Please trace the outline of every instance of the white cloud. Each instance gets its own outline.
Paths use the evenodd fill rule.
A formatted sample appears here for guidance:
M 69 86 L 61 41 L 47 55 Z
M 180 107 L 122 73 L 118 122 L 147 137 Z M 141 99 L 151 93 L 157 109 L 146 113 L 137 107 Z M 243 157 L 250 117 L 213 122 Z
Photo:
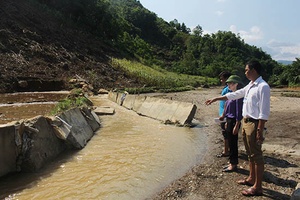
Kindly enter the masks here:
M 236 26 L 235 25 L 231 25 L 230 27 L 230 31 L 232 31 L 234 33 L 239 34 L 242 39 L 247 43 L 251 43 L 256 42 L 262 39 L 263 39 L 263 33 L 260 29 L 260 28 L 256 26 L 250 27 L 252 28 L 248 31 L 242 30 L 238 30 Z
M 300 58 L 300 44 L 294 44 L 281 42 L 274 40 L 272 40 L 267 43 L 267 48 L 270 49 L 271 54 L 273 59 L 276 60 L 295 60 L 296 56 L 298 58 Z
M 297 58 L 300 58 L 300 44 L 296 44 L 280 42 L 281 41 L 272 40 L 266 43 L 263 41 L 264 37 L 264 34 L 258 26 L 254 26 L 250 28 L 251 29 L 247 31 L 243 30 L 238 30 L 238 29 L 235 25 L 231 25 L 233 26 L 230 26 L 230 31 L 234 33 L 239 35 L 247 44 L 258 46 L 256 47 L 261 48 L 275 60 L 287 60 L 294 61 L 296 57 Z M 207 30 L 203 30 L 203 34 L 211 34 L 214 32 Z
M 214 32 L 207 30 L 203 30 L 203 35 L 207 35 L 206 34 L 210 35 Z
M 215 13 L 219 16 L 221 16 L 225 13 L 222 11 L 217 11 Z

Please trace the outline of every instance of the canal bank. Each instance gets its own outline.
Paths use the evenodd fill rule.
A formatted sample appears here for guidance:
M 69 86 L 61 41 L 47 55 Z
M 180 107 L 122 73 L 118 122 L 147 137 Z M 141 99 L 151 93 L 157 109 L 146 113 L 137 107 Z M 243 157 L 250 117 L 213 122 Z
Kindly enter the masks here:
M 36 198 L 51 199 L 55 198 L 66 199 L 82 198 L 97 199 L 139 199 L 148 198 L 177 178 L 181 176 L 191 167 L 200 161 L 205 148 L 205 134 L 201 134 L 201 125 L 191 128 L 163 124 L 159 121 L 145 117 L 141 117 L 136 113 L 123 107 L 107 99 L 107 96 L 91 97 L 96 107 L 98 105 L 110 107 L 115 109 L 115 115 L 101 116 L 101 121 L 102 127 L 89 142 L 85 148 L 79 151 L 73 153 L 69 156 L 63 156 L 58 160 L 45 167 L 40 171 L 30 175 L 24 174 L 20 177 L 15 177 L 4 178 L 0 180 L 0 189 L 2 197 L 10 196 L 14 199 L 21 199 Z

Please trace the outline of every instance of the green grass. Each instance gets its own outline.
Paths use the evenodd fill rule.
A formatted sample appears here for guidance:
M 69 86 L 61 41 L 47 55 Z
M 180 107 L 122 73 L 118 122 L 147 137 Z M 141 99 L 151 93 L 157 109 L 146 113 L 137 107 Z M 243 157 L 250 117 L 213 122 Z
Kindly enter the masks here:
M 178 91 L 191 90 L 192 88 L 199 87 L 203 85 L 218 85 L 218 79 L 214 78 L 209 78 L 205 77 L 188 75 L 184 74 L 179 74 L 172 72 L 167 71 L 155 65 L 150 67 L 142 64 L 138 62 L 124 59 L 118 59 L 112 58 L 112 66 L 117 69 L 121 69 L 123 71 L 129 76 L 136 79 L 140 82 L 145 83 L 145 88 L 127 88 L 127 91 L 130 93 L 128 90 L 139 90 L 138 93 L 149 92 L 153 92 L 159 90 L 163 92 L 169 92 Z
M 57 114 L 73 108 L 78 107 L 88 106 L 89 105 L 89 101 L 83 94 L 81 89 L 73 89 L 70 93 L 70 95 L 64 99 L 60 101 L 59 102 L 50 113 L 51 115 L 55 115 Z
M 289 97 L 293 97 L 300 98 L 300 92 L 283 92 L 282 91 L 281 96 Z
M 282 96 L 289 97 L 293 97 L 300 98 L 300 88 L 299 86 L 295 86 L 293 87 L 287 87 L 289 88 L 284 87 L 281 91 L 280 89 L 281 95 Z

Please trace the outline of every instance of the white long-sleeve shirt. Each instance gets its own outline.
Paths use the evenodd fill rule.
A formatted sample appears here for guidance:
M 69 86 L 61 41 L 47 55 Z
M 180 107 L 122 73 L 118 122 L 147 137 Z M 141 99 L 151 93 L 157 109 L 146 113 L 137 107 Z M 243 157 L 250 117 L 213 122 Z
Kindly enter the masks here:
M 268 84 L 263 80 L 261 76 L 254 81 L 255 82 L 250 82 L 247 86 L 234 92 L 228 93 L 225 96 L 230 100 L 242 98 L 244 97 L 242 113 L 243 117 L 257 119 L 268 120 L 270 113 L 270 88 Z

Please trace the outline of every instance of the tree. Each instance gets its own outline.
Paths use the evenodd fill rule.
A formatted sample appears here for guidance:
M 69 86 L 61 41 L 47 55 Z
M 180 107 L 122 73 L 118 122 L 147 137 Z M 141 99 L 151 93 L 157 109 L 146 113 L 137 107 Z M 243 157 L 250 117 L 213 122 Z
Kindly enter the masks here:
M 295 60 L 291 65 L 286 65 L 282 74 L 283 78 L 287 81 L 289 86 L 295 86 L 295 85 L 299 86 L 300 84 L 300 59 L 298 58 L 296 58 L 296 62 Z
M 197 25 L 193 30 L 193 35 L 198 36 L 202 36 L 203 31 L 201 26 L 199 25 Z

